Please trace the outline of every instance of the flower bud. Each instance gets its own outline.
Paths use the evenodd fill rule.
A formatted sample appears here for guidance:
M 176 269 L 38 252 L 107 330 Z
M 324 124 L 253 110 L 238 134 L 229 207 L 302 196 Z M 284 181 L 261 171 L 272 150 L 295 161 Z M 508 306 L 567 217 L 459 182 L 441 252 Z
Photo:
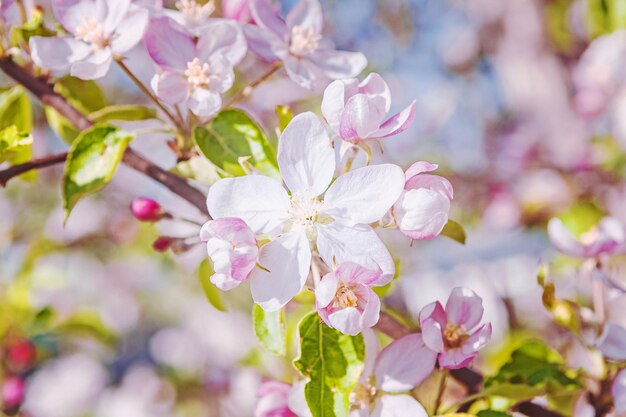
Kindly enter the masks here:
M 153 249 L 158 252 L 165 252 L 172 246 L 173 240 L 172 238 L 164 236 L 159 236 L 153 243 Z
M 19 407 L 24 399 L 25 387 L 23 379 L 17 376 L 12 376 L 5 379 L 2 384 L 1 396 L 2 408 L 5 411 L 13 410 Z
M 37 353 L 34 345 L 29 339 L 23 339 L 9 346 L 6 353 L 7 367 L 15 372 L 22 372 L 31 368 L 36 360 Z
M 130 207 L 132 213 L 138 220 L 146 222 L 153 222 L 161 220 L 162 218 L 166 216 L 166 212 L 162 208 L 159 203 L 153 200 L 148 198 L 141 197 L 135 199 L 131 202 Z

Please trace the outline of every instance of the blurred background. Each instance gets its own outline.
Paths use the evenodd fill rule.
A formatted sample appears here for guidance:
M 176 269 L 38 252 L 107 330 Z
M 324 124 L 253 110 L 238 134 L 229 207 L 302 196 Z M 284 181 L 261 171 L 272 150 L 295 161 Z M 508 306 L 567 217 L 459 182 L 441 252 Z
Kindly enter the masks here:
M 541 262 L 556 262 L 556 275 L 565 277 L 557 292 L 589 305 L 589 285 L 576 262 L 555 257 L 544 228 L 549 218 L 582 207 L 626 220 L 626 187 L 623 180 L 626 157 L 626 35 L 626 8 L 621 0 L 323 0 L 328 34 L 341 49 L 362 51 L 369 59 L 368 71 L 379 72 L 389 82 L 396 111 L 417 100 L 417 118 L 409 130 L 385 142 L 385 152 L 374 156 L 406 167 L 415 160 L 426 160 L 440 164 L 439 174 L 451 179 L 455 192 L 451 217 L 465 226 L 468 241 L 464 246 L 444 237 L 414 244 L 398 233 L 382 234 L 399 263 L 399 273 L 384 307 L 416 319 L 421 307 L 435 300 L 445 300 L 453 286 L 468 286 L 484 298 L 486 317 L 495 326 L 491 354 L 481 355 L 478 369 L 490 370 L 501 347 L 514 337 L 540 335 L 568 353 L 572 366 L 595 367 L 592 356 L 585 354 L 552 323 L 541 302 L 541 288 L 535 279 Z M 201 223 L 202 216 L 163 187 L 122 166 L 107 189 L 80 202 L 64 225 L 59 186 L 61 170 L 57 167 L 41 170 L 33 180 L 14 180 L 0 192 L 0 328 L 4 350 L 17 346 L 25 384 L 24 417 L 66 417 L 253 416 L 258 384 L 265 378 L 292 379 L 294 372 L 288 360 L 268 355 L 256 340 L 251 323 L 249 291 L 243 286 L 222 296 L 222 312 L 208 302 L 196 270 L 206 251 L 198 245 L 181 254 L 160 254 L 151 248 L 157 235 L 196 237 L 199 227 L 192 222 L 164 221 L 155 226 L 138 223 L 127 209 L 132 198 L 143 196 L 157 199 L 167 210 Z M 286 78 L 276 77 L 259 87 L 243 106 L 271 132 L 276 127 L 275 105 L 290 105 L 295 111 L 318 110 L 324 85 L 311 92 L 297 88 Z M 141 93 L 118 71 L 112 71 L 101 84 L 105 100 L 110 103 L 141 102 Z M 133 147 L 168 169 L 177 164 L 163 137 L 147 134 L 135 139 Z M 46 127 L 43 110 L 36 108 L 35 157 L 65 150 L 66 144 Z M 176 165 L 206 190 L 216 174 L 199 159 Z M 147 82 L 155 71 L 145 51 L 138 47 L 132 54 L 130 65 Z M 260 71 L 259 62 L 249 57 L 241 66 L 241 80 Z M 303 313 L 294 302 L 288 317 L 293 325 Z M 615 279 L 624 279 L 619 259 L 612 267 Z M 295 2 L 282 1 L 281 6 L 287 11 Z M 618 296 L 614 310 L 622 315 Z

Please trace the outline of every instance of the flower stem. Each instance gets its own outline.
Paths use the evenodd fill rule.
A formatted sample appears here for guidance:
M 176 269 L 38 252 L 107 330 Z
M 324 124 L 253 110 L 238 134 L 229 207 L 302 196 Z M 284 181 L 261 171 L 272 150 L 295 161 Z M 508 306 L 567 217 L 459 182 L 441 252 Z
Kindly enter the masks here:
M 228 108 L 232 106 L 242 100 L 248 97 L 256 87 L 268 79 L 282 67 L 282 62 L 277 62 L 266 72 L 256 79 L 251 82 L 245 87 L 232 97 L 229 100 L 225 105 L 224 108 Z
M 438 415 L 439 413 L 439 409 L 441 408 L 443 397 L 446 387 L 448 373 L 448 369 L 442 369 L 440 382 L 434 407 L 434 415 Z

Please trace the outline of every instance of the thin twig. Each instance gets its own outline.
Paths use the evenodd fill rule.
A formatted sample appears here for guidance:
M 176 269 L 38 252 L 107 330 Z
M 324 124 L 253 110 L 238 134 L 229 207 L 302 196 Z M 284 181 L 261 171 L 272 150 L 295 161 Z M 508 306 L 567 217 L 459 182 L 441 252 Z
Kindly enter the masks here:
M 232 106 L 242 100 L 248 97 L 258 85 L 265 81 L 269 78 L 281 68 L 282 68 L 282 62 L 277 62 L 266 72 L 258 78 L 251 82 L 239 92 L 229 99 L 229 101 L 225 104 L 224 108 L 228 108 Z
M 34 169 L 40 169 L 64 162 L 68 155 L 67 151 L 62 153 L 54 154 L 41 158 L 32 160 L 25 163 L 14 165 L 4 170 L 0 171 L 0 187 L 5 187 L 9 180 L 15 177 Z

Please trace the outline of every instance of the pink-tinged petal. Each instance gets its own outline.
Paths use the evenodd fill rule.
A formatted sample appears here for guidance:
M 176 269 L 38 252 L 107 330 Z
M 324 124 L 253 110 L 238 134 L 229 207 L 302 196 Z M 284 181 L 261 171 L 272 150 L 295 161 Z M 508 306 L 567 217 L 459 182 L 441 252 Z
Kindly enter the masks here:
M 92 52 L 90 46 L 83 42 L 70 37 L 31 37 L 29 43 L 31 53 L 31 57 L 36 65 L 43 68 L 56 71 L 67 71 L 72 64 L 86 58 Z
M 448 221 L 450 206 L 450 200 L 439 192 L 423 188 L 415 189 L 404 191 L 393 207 L 393 215 L 399 230 L 404 234 L 412 239 L 417 240 L 431 239 L 439 235 Z
M 617 413 L 626 413 L 626 371 L 622 370 L 617 375 L 613 383 L 612 388 L 612 393 L 615 405 L 615 409 Z
M 70 71 L 70 75 L 86 80 L 92 80 L 102 78 L 107 74 L 112 62 L 113 57 L 110 49 L 106 48 L 95 52 L 90 55 L 85 59 L 72 64 Z
M 438 164 L 433 164 L 426 161 L 417 161 L 408 168 L 405 173 L 405 177 L 407 182 L 414 177 L 425 172 L 430 172 L 434 171 L 438 168 Z
M 396 340 L 387 346 L 378 356 L 375 372 L 377 387 L 382 390 L 388 392 L 405 392 L 410 390 L 418 385 L 431 374 L 434 369 L 437 356 L 437 353 L 428 348 L 423 341 L 421 333 L 408 335 Z
M 274 34 L 258 27 L 255 25 L 247 25 L 244 29 L 245 36 L 247 41 L 247 45 L 249 50 L 264 60 L 270 62 L 278 60 L 277 51 L 287 51 L 287 46 L 283 40 L 279 38 Z
M 461 326 L 465 326 L 465 329 L 469 331 L 479 323 L 483 314 L 482 298 L 468 288 L 456 287 L 452 291 L 450 296 L 446 304 L 445 309 L 448 320 Z
M 235 22 L 224 20 L 218 20 L 205 25 L 203 28 L 197 44 L 197 55 L 202 62 L 209 62 L 212 55 L 222 55 L 228 60 L 231 66 L 237 65 L 243 58 L 247 51 L 247 44 L 243 33 L 240 27 Z
M 223 291 L 228 291 L 233 289 L 239 286 L 243 281 L 234 279 L 234 278 L 227 274 L 215 273 L 210 278 L 210 282 L 218 288 Z
M 367 138 L 378 130 L 386 114 L 383 102 L 374 100 L 363 94 L 359 94 L 350 98 L 347 102 L 341 117 L 339 133 L 342 139 L 350 141 L 356 141 Z
M 106 2 L 103 0 L 52 0 L 52 6 L 53 12 L 56 18 L 61 24 L 66 29 L 71 33 L 74 33 L 77 27 L 84 23 L 85 19 L 89 18 L 93 19 L 97 22 L 103 22 L 106 15 Z
M 626 328 L 610 323 L 605 326 L 603 333 L 597 343 L 597 348 L 608 358 L 615 360 L 626 360 Z
M 251 7 L 251 13 L 256 25 L 257 25 L 264 30 L 272 33 L 282 39 L 287 39 L 288 33 L 287 27 L 285 23 L 281 18 L 277 7 L 271 4 L 269 0 L 252 0 Z
M 439 301 L 436 301 L 425 306 L 420 312 L 419 318 L 420 320 L 420 325 L 423 326 L 423 324 L 426 320 L 431 319 L 435 321 L 439 324 L 441 328 L 445 328 L 448 322 L 448 318 L 445 312 L 443 307 Z
M 355 284 L 369 285 L 375 282 L 380 278 L 382 271 L 378 267 L 374 270 L 366 268 L 353 262 L 344 262 L 336 269 L 336 275 L 346 284 Z
M 252 16 L 250 8 L 250 0 L 222 0 L 221 2 L 222 10 L 224 17 L 234 20 L 242 24 L 248 23 L 252 22 Z
M 125 17 L 128 11 L 131 4 L 131 0 L 104 0 L 104 3 L 106 3 L 106 16 L 103 23 L 105 34 L 112 34 L 121 23 Z
M 423 174 L 415 175 L 408 179 L 405 185 L 405 190 L 420 189 L 420 188 L 436 191 L 445 196 L 448 200 L 452 200 L 454 192 L 452 186 L 449 181 L 445 178 L 437 175 Z
M 166 17 L 160 17 L 151 19 L 144 37 L 144 42 L 149 54 L 156 64 L 164 68 L 175 70 L 184 71 L 188 62 L 192 61 L 195 57 L 195 46 L 191 36 L 186 29 L 171 19 Z
M 345 262 L 353 262 L 359 264 L 368 269 L 375 270 L 379 267 L 383 274 L 371 285 L 384 285 L 391 281 L 395 272 L 395 264 L 389 252 L 374 230 L 368 225 L 361 225 L 348 227 L 335 222 L 329 225 L 318 226 L 317 246 L 321 256 L 325 263 L 330 266 L 339 265 Z
M 300 58 L 284 53 L 279 53 L 278 55 L 282 60 L 287 74 L 292 81 L 304 88 L 311 89 L 314 83 L 319 77 L 319 71 L 312 62 L 304 58 Z
M 260 398 L 255 409 L 254 416 L 257 417 L 297 417 L 288 407 L 288 398 L 291 387 L 290 385 L 282 382 L 274 381 L 269 381 L 264 383 L 257 391 L 257 396 Z
M 416 400 L 412 397 L 408 395 L 384 395 L 376 400 L 375 409 L 371 417 L 429 417 L 423 406 Z
M 256 392 L 256 397 L 262 397 L 270 395 L 277 395 L 286 397 L 293 387 L 289 384 L 284 382 L 272 380 L 267 381 L 263 382 Z
M 365 357 L 364 366 L 360 380 L 359 380 L 361 384 L 368 384 L 371 376 L 373 375 L 375 367 L 378 354 L 380 350 L 380 345 L 377 337 L 375 333 L 372 329 L 364 328 L 362 333 L 364 341 L 365 347 Z
M 315 288 L 315 292 L 316 306 L 319 308 L 323 308 L 328 306 L 333 300 L 337 291 L 338 285 L 338 279 L 335 272 L 330 272 L 322 277 L 322 278 Z
M 160 74 L 155 74 L 151 81 L 151 86 L 158 98 L 166 103 L 174 105 L 183 102 L 187 97 L 187 88 L 188 84 L 186 79 L 179 72 L 171 71 L 166 71 Z
M 350 97 L 358 92 L 358 79 L 351 79 L 349 80 L 337 80 L 330 83 L 325 89 L 321 105 L 321 111 L 333 132 L 338 133 L 340 128 L 340 124 L 342 115 L 346 102 Z
M 458 369 L 463 368 L 469 365 L 477 355 L 477 352 L 472 353 L 468 354 L 464 352 L 459 348 L 454 348 L 440 353 L 438 361 L 440 366 L 447 369 Z
M 298 417 L 312 417 L 312 415 L 305 398 L 305 386 L 307 382 L 306 380 L 302 380 L 293 384 L 293 385 L 289 392 L 288 397 L 288 406 L 291 411 Z
M 573 236 L 566 227 L 564 223 L 558 218 L 552 218 L 548 224 L 548 234 L 551 242 L 559 251 L 567 255 L 575 257 L 584 257 L 585 253 L 585 246 Z
M 330 139 L 321 120 L 313 112 L 305 112 L 294 117 L 281 135 L 278 146 L 278 163 L 283 180 L 293 194 L 300 194 L 312 197 L 322 194 L 331 182 L 335 168 L 335 154 L 331 145 Z
M 372 289 L 367 288 L 369 295 L 369 299 L 364 310 L 363 310 L 361 318 L 361 332 L 364 329 L 373 327 L 379 320 L 380 314 L 380 308 L 381 306 L 380 299 L 376 293 Z
M 400 196 L 404 186 L 404 174 L 398 166 L 391 164 L 383 164 L 363 167 L 349 172 L 340 176 L 330 187 L 326 193 L 324 199 L 326 205 L 325 212 L 345 225 L 368 224 L 380 220 L 388 211 Z
M 605 217 L 600 222 L 597 227 L 598 228 L 597 239 L 591 244 L 585 248 L 585 256 L 594 257 L 604 253 L 613 254 L 620 250 L 626 238 L 624 227 L 620 221 L 611 217 Z
M 300 0 L 292 9 L 287 16 L 286 21 L 287 26 L 290 30 L 297 26 L 300 26 L 304 28 L 312 28 L 316 34 L 321 33 L 323 28 L 323 15 L 320 3 L 316 0 Z
M 434 351 L 439 353 L 444 350 L 444 343 L 442 333 L 443 330 L 441 324 L 431 318 L 430 318 L 423 321 L 421 325 L 421 329 L 424 341 L 427 347 Z
M 330 324 L 330 326 L 345 334 L 354 336 L 360 333 L 362 329 L 361 320 L 361 314 L 356 307 L 348 307 L 331 313 L 328 317 Z
M 366 95 L 371 99 L 377 101 L 377 105 L 382 105 L 385 114 L 389 113 L 391 106 L 391 98 L 390 91 L 387 84 L 379 74 L 375 73 L 370 73 L 358 86 L 358 93 Z
M 146 31 L 149 19 L 149 12 L 145 9 L 139 7 L 131 6 L 131 7 L 117 28 L 111 42 L 111 49 L 117 54 L 122 54 L 130 50 L 141 41 Z
M 491 323 L 487 323 L 474 332 L 463 344 L 461 348 L 464 353 L 468 354 L 472 354 L 478 351 L 487 345 L 491 338 L 492 332 L 492 328 Z
M 416 114 L 416 103 L 414 100 L 409 106 L 384 122 L 376 132 L 372 133 L 371 137 L 378 138 L 383 138 L 399 134 L 408 128 L 414 119 Z
M 277 180 L 261 175 L 252 175 L 242 177 L 221 179 L 214 184 L 209 190 L 207 201 L 209 212 L 213 218 L 230 217 L 238 217 L 244 220 L 256 234 L 275 234 L 281 232 L 290 207 L 289 195 Z
M 190 111 L 200 118 L 205 119 L 211 117 L 219 111 L 222 105 L 221 95 L 205 88 L 195 88 L 186 102 Z
M 235 76 L 233 68 L 228 59 L 221 55 L 213 55 L 208 61 L 213 77 L 210 84 L 210 90 L 216 93 L 223 93 L 229 90 L 234 83 Z
M 258 268 L 252 271 L 250 278 L 251 293 L 254 301 L 267 311 L 277 311 L 286 304 L 303 288 L 307 278 L 311 261 L 311 251 L 305 230 L 301 229 L 287 233 L 264 245 L 261 249 L 258 262 L 264 269 Z
M 339 51 L 324 49 L 315 52 L 308 57 L 327 78 L 334 79 L 353 78 L 363 71 L 367 64 L 367 59 L 362 53 L 356 52 Z

